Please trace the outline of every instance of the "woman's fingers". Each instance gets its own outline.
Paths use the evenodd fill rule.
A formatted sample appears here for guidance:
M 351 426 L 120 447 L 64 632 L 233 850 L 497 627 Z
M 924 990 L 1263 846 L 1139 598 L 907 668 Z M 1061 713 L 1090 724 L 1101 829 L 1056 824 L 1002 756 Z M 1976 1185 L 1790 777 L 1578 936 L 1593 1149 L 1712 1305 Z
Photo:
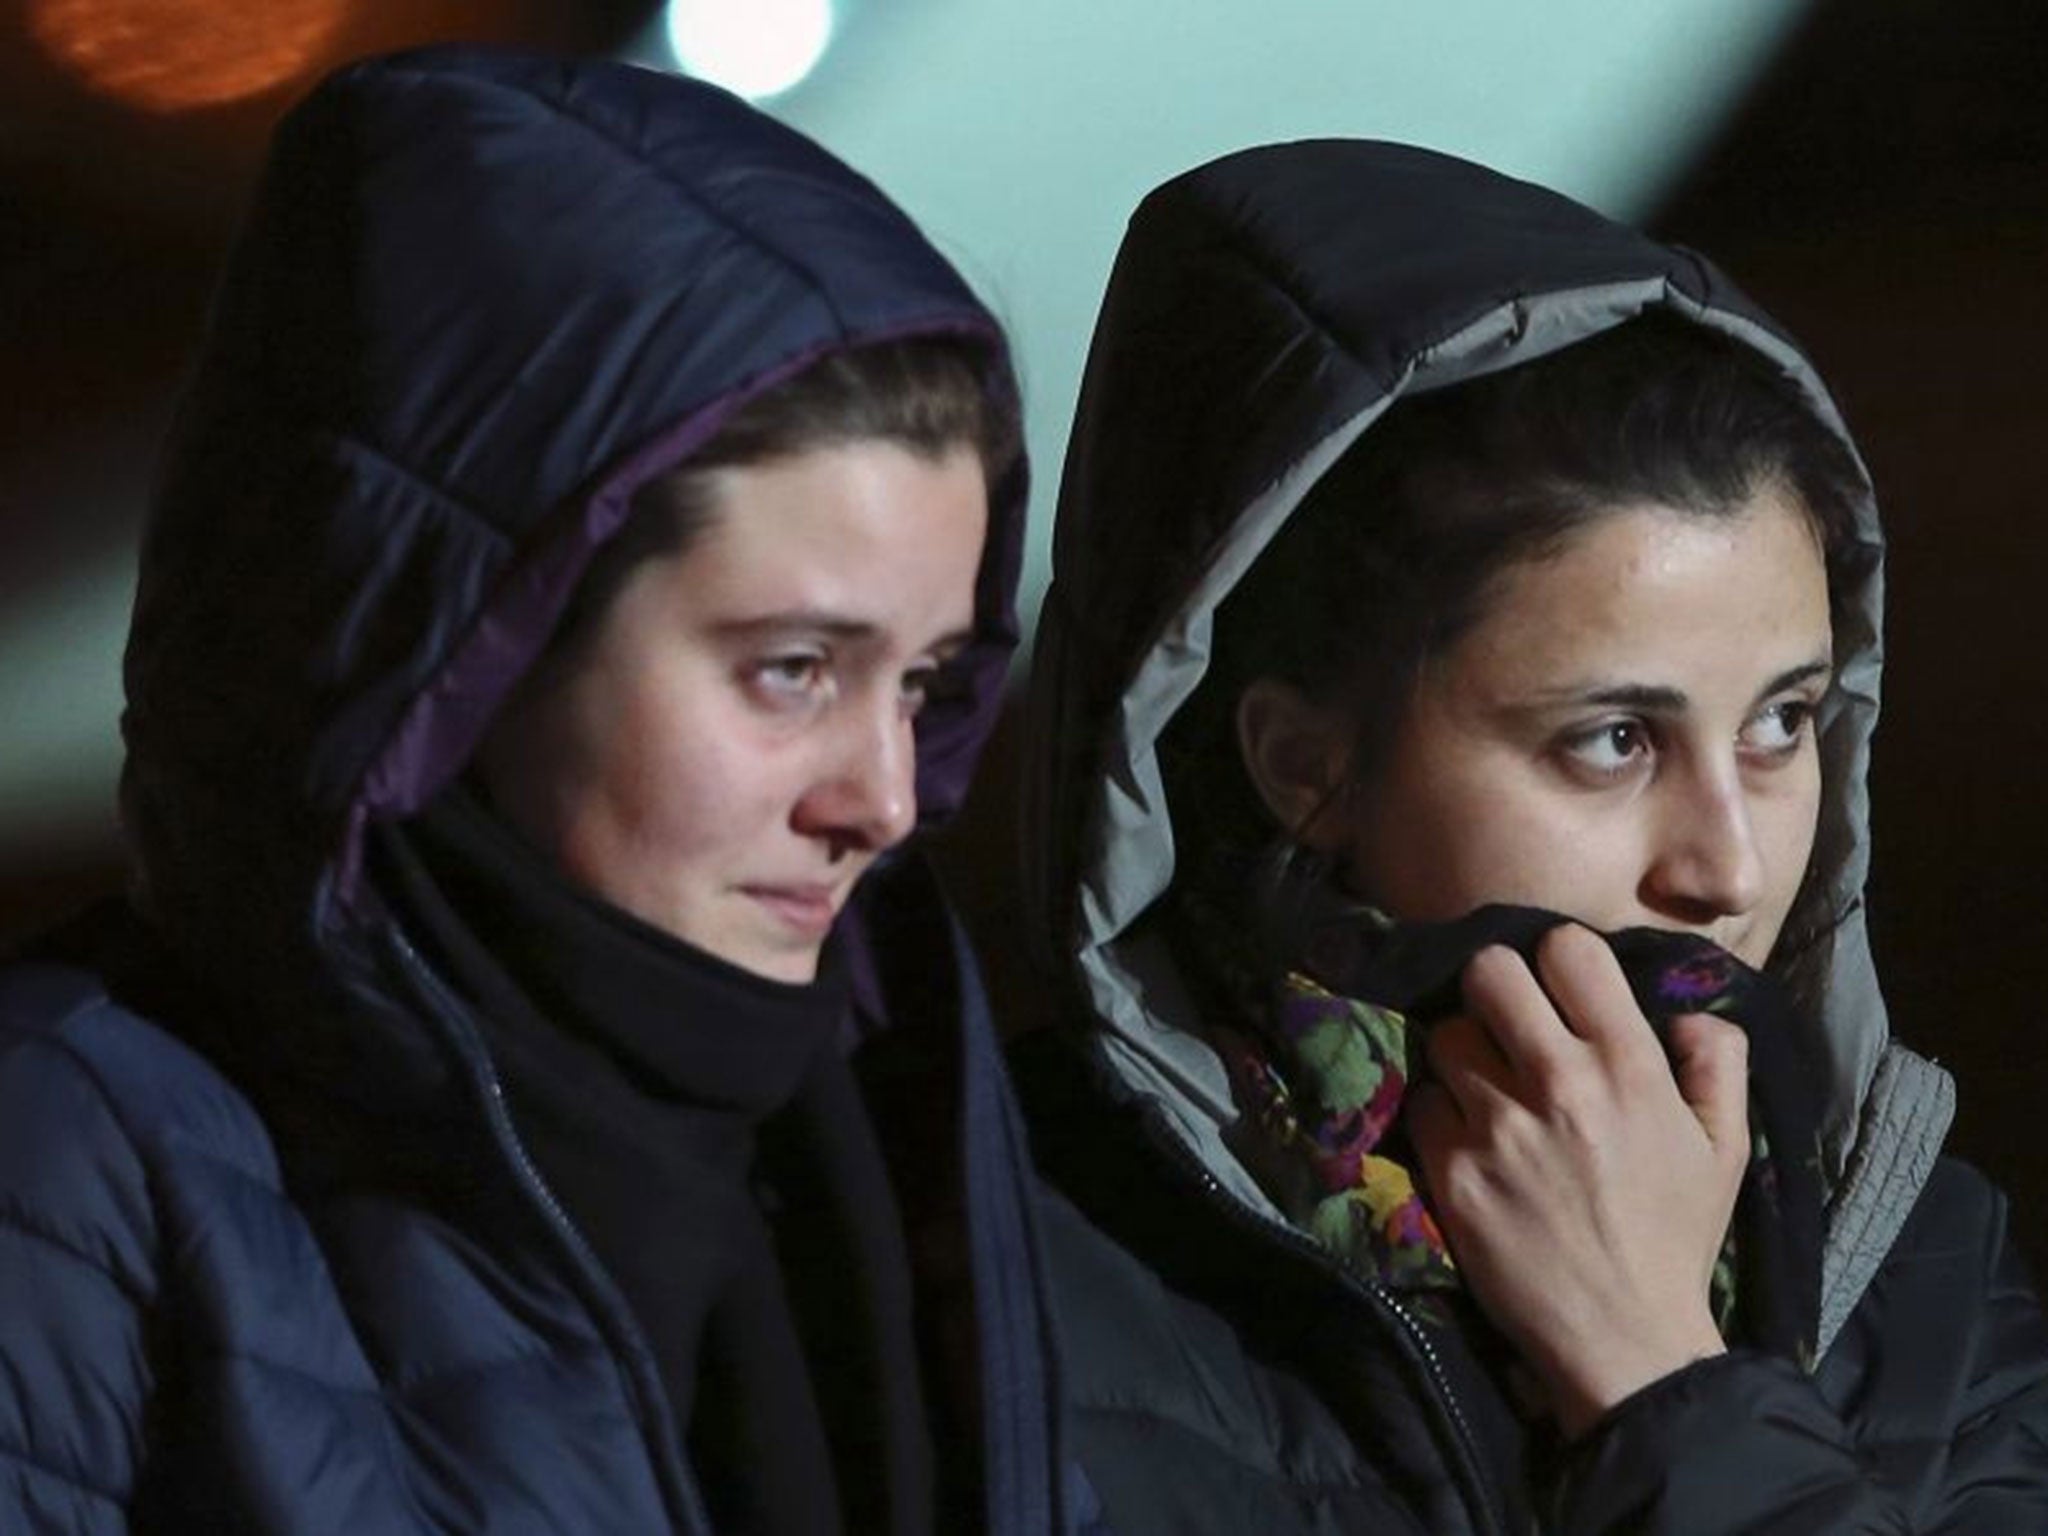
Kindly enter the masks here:
M 1550 929 L 1538 942 L 1533 967 L 1512 950 L 1493 945 L 1475 955 L 1462 975 L 1466 1010 L 1484 1025 L 1518 1078 L 1540 1098 L 1582 1070 L 1588 1047 L 1639 1074 L 1662 1074 L 1666 1070 L 1662 1051 L 1636 1003 L 1622 969 L 1606 941 L 1591 930 L 1570 922 Z
M 1570 1033 L 1527 964 L 1515 951 L 1495 944 L 1478 951 L 1466 965 L 1461 982 L 1466 1015 L 1486 1032 L 1506 1065 L 1518 1077 L 1528 1077 L 1570 1043 Z
M 1709 1281 L 1747 1154 L 1746 1041 L 1738 1027 L 1704 1014 L 1675 1021 L 1669 1061 L 1605 940 L 1583 927 L 1563 926 L 1544 936 L 1532 967 L 1509 949 L 1489 949 L 1472 958 L 1464 975 L 1465 1014 L 1438 1025 L 1428 1044 L 1435 1080 L 1417 1086 L 1408 1127 L 1433 1204 L 1473 1293 L 1549 1386 L 1568 1434 L 1649 1380 L 1721 1347 L 1708 1307 Z
M 1465 1117 L 1450 1090 L 1437 1081 L 1424 1081 L 1413 1088 L 1403 1110 L 1405 1129 L 1423 1164 L 1425 1173 L 1443 1165 L 1465 1125 Z
M 1487 1027 L 1469 1016 L 1454 1016 L 1431 1025 L 1425 1041 L 1431 1076 L 1448 1091 L 1462 1117 L 1472 1118 L 1486 1113 L 1492 1102 L 1512 1092 L 1515 1073 Z
M 1747 1161 L 1749 1148 L 1748 1107 L 1748 1039 L 1738 1025 L 1706 1014 L 1692 1014 L 1673 1019 L 1669 1032 L 1672 1071 L 1681 1096 L 1698 1117 L 1717 1153 L 1738 1171 Z
M 1560 924 L 1540 939 L 1533 967 L 1504 945 L 1481 949 L 1468 964 L 1462 981 L 1467 1012 L 1433 1027 L 1426 1046 L 1432 1074 L 1443 1085 L 1460 1122 L 1494 1121 L 1509 1105 L 1575 1122 L 1598 1111 L 1596 1100 L 1614 1094 L 1635 1103 L 1677 1090 L 1725 1169 L 1740 1170 L 1749 1152 L 1747 1038 L 1738 1026 L 1704 1013 L 1675 1019 L 1662 1044 L 1638 1007 L 1618 961 L 1604 938 L 1577 924 Z
M 1640 1040 L 1649 1032 L 1619 962 L 1607 941 L 1594 931 L 1574 923 L 1562 923 L 1547 931 L 1538 942 L 1535 955 L 1535 974 L 1568 1027 L 1577 1037 L 1601 1046 Z

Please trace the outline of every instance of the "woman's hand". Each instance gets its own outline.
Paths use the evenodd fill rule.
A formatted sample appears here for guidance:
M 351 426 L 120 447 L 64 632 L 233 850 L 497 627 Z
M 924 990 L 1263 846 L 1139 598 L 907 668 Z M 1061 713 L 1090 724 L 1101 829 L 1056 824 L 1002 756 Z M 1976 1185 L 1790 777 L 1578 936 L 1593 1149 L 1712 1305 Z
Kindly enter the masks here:
M 1563 1433 L 1576 1437 L 1607 1409 L 1649 1382 L 1724 1348 L 1709 1311 L 1709 1284 L 1748 1157 L 1746 1039 L 1738 1027 L 1707 1015 L 1683 1016 L 1672 1025 L 1670 1060 L 1637 1007 L 1613 952 L 1595 932 L 1567 923 L 1539 941 L 1534 975 L 1517 953 L 1497 946 L 1475 955 L 1463 974 L 1466 1014 L 1440 1023 L 1428 1037 L 1434 1080 L 1418 1088 L 1407 1119 L 1436 1214 L 1472 1292 L 1548 1388 Z

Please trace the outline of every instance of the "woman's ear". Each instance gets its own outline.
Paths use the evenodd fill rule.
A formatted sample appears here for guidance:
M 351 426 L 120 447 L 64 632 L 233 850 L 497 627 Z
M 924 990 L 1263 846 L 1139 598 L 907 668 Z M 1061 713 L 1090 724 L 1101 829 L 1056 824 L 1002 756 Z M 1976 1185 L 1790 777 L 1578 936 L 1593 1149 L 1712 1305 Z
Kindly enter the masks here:
M 1324 814 L 1348 778 L 1352 756 L 1352 729 L 1343 712 L 1311 702 L 1295 687 L 1272 677 L 1251 682 L 1240 697 L 1235 714 L 1238 746 L 1249 779 L 1274 818 L 1303 844 L 1313 846 L 1331 833 Z

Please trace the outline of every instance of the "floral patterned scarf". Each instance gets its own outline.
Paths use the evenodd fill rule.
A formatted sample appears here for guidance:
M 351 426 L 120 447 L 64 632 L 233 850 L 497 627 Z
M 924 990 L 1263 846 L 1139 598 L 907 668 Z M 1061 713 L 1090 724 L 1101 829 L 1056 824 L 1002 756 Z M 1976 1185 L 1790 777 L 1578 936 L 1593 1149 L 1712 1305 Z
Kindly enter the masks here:
M 1528 957 L 1542 934 L 1565 918 L 1535 909 L 1494 905 L 1449 924 L 1395 924 L 1366 909 L 1325 910 L 1294 935 L 1295 964 L 1284 973 L 1254 1029 L 1223 1031 L 1218 1039 L 1244 1110 L 1248 1160 L 1282 1209 L 1361 1278 L 1424 1295 L 1460 1287 L 1455 1262 L 1413 1176 L 1399 1118 L 1408 1087 L 1427 1068 L 1421 1046 L 1430 1023 L 1457 1010 L 1463 965 L 1482 946 L 1503 942 Z M 1633 928 L 1608 936 L 1639 1005 L 1659 1033 L 1679 1014 L 1710 1011 L 1741 1025 L 1750 1040 L 1752 1154 L 1733 1221 L 1714 1275 L 1712 1305 L 1723 1335 L 1812 1364 L 1818 1310 L 1821 1203 L 1817 1098 L 1800 1051 L 1796 1014 L 1782 987 L 1701 937 Z

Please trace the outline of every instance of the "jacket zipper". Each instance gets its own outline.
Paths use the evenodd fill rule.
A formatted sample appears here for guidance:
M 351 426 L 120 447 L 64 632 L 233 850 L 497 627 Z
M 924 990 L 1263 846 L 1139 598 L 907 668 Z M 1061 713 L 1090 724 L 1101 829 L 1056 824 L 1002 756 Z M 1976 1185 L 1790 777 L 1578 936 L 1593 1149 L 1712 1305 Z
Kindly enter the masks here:
M 602 1312 L 613 1313 L 613 1326 L 633 1351 L 634 1361 L 622 1369 L 647 1446 L 673 1507 L 680 1506 L 682 1529 L 711 1536 L 713 1528 L 698 1491 L 674 1449 L 673 1413 L 658 1382 L 640 1380 L 651 1352 L 636 1320 L 607 1294 L 613 1287 L 599 1258 L 541 1174 L 517 1133 L 499 1076 L 466 1011 L 402 934 L 393 930 L 389 938 L 402 967 L 449 1032 L 479 1091 L 494 1139 L 511 1164 L 516 1179 L 556 1231 Z
M 1509 1527 L 1479 1456 L 1476 1436 L 1443 1367 L 1440 1356 L 1421 1325 L 1392 1292 L 1377 1282 L 1363 1281 L 1335 1263 L 1326 1251 L 1292 1228 L 1269 1221 L 1233 1196 L 1166 1124 L 1156 1109 L 1141 1112 L 1148 1138 L 1191 1175 L 1207 1200 L 1231 1223 L 1252 1234 L 1280 1244 L 1328 1276 L 1341 1290 L 1363 1299 L 1394 1322 L 1394 1327 L 1420 1359 L 1452 1426 L 1475 1508 L 1485 1530 L 1496 1536 L 1508 1536 Z

